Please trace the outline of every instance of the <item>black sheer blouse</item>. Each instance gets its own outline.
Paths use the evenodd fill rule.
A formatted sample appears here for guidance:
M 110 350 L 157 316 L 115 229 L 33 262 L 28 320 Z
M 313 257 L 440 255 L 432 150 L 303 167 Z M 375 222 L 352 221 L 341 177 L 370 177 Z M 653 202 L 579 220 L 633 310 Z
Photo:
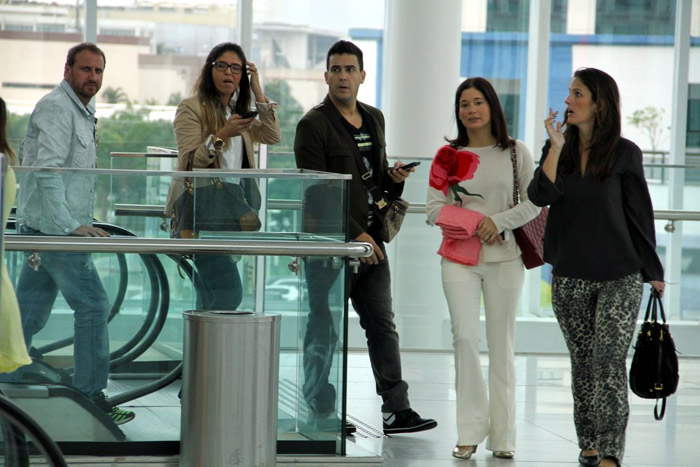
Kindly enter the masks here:
M 596 180 L 587 175 L 581 177 L 579 172 L 567 174 L 558 173 L 554 184 L 540 169 L 548 153 L 550 145 L 549 140 L 545 143 L 540 164 L 528 189 L 529 198 L 537 206 L 550 206 L 544 241 L 544 260 L 553 266 L 553 274 L 558 276 L 594 280 L 614 280 L 641 270 L 644 281 L 663 280 L 663 268 L 656 252 L 655 232 L 652 203 L 643 170 L 641 150 L 632 142 L 623 138 L 619 143 L 616 159 L 611 176 L 602 182 Z

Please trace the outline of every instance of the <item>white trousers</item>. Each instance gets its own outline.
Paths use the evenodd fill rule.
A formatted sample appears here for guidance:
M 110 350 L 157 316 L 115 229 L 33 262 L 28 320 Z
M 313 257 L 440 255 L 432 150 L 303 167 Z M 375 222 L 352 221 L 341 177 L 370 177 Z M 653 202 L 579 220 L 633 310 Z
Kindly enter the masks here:
M 494 451 L 514 451 L 516 443 L 515 412 L 515 363 L 514 356 L 515 318 L 524 278 L 524 269 L 522 261 L 519 257 L 514 260 L 470 266 L 466 266 L 442 259 L 442 275 L 443 287 L 450 311 L 455 353 L 458 445 L 478 445 L 488 437 L 486 449 Z M 483 376 L 479 357 L 480 329 L 480 307 L 482 292 L 484 300 L 486 333 L 489 352 L 488 391 Z

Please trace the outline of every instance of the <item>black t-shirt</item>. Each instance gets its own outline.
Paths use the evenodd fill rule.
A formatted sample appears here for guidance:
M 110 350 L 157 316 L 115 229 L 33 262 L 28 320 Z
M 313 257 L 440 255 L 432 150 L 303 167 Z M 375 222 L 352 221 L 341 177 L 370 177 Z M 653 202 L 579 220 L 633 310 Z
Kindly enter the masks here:
M 363 160 L 365 166 L 371 175 L 374 169 L 371 163 L 371 158 L 373 147 L 373 141 L 368 127 L 365 121 L 365 117 L 360 128 L 356 128 L 344 118 L 341 120 L 354 139 Z M 374 201 L 372 194 L 367 189 L 368 195 L 368 225 L 371 225 L 373 221 L 374 211 L 373 207 Z

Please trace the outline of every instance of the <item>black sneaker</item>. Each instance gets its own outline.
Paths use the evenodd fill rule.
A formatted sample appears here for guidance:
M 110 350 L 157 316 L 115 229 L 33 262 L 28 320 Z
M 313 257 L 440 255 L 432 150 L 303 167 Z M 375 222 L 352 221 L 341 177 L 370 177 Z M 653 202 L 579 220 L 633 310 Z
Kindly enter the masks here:
M 91 399 L 97 406 L 110 416 L 117 426 L 135 419 L 135 413 L 132 411 L 125 410 L 111 404 L 107 401 L 104 392 L 99 393 Z
M 311 417 L 320 419 L 328 417 L 336 412 L 336 391 L 333 385 L 327 383 L 307 404 L 309 411 Z
M 345 425 L 345 432 L 346 436 L 353 436 L 354 434 L 357 430 L 356 426 L 352 423 L 346 420 Z
M 386 435 L 405 433 L 410 433 L 423 431 L 435 428 L 438 424 L 434 419 L 422 419 L 417 413 L 411 409 L 406 409 L 398 412 L 388 413 L 383 413 L 383 430 Z

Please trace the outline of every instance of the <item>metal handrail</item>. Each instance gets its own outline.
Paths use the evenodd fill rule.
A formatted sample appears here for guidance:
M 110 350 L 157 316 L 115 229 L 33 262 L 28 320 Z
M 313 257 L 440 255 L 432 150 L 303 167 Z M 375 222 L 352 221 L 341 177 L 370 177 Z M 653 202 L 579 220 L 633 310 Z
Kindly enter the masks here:
M 155 217 L 168 218 L 170 217 L 164 214 L 165 205 L 152 205 L 130 204 L 114 204 L 115 216 Z M 280 209 L 285 210 L 298 209 L 302 209 L 302 201 L 298 200 L 272 199 L 268 199 L 266 205 L 267 209 Z
M 163 206 L 154 205 L 117 204 L 115 207 L 115 215 L 125 215 L 151 217 L 168 217 L 163 214 Z M 657 220 L 682 221 L 700 221 L 700 211 L 674 210 L 654 210 L 654 218 Z M 268 201 L 267 205 L 268 209 L 299 209 L 303 206 L 300 201 L 290 200 L 273 199 Z M 426 213 L 426 208 L 425 203 L 410 203 L 407 213 Z
M 321 243 L 313 241 L 289 241 L 279 240 L 259 241 L 220 239 L 215 240 L 193 239 L 161 239 L 126 237 L 98 237 L 7 235 L 5 239 L 5 250 L 10 251 L 79 251 L 105 253 L 140 253 L 184 255 L 193 254 L 261 255 L 268 256 L 325 256 L 348 257 L 370 257 L 373 252 L 371 244 L 362 242 L 332 243 Z
M 654 218 L 657 220 L 682 221 L 700 221 L 700 211 L 672 210 L 654 210 Z
M 250 179 L 291 179 L 301 181 L 335 181 L 351 180 L 352 176 L 347 174 L 324 172 L 306 169 L 287 168 L 283 169 L 228 169 L 198 168 L 191 171 L 165 170 L 158 170 L 148 169 L 144 170 L 134 169 L 80 168 L 18 166 L 13 168 L 17 174 L 36 173 L 48 174 L 47 173 L 81 175 L 85 176 L 98 175 L 131 176 L 162 176 L 197 178 L 208 178 L 212 177 L 223 178 L 232 177 Z
M 700 221 L 700 211 L 676 210 L 654 210 L 654 218 L 657 220 L 682 221 Z M 411 203 L 407 211 L 409 213 L 426 213 L 426 203 Z

